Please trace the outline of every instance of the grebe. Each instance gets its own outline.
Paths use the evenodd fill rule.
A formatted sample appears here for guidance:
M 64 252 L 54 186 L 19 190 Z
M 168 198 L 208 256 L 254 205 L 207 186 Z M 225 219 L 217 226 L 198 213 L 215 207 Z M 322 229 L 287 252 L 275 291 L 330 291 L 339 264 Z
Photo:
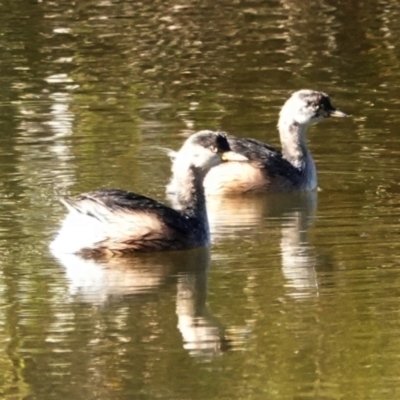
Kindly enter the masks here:
M 203 180 L 209 170 L 224 160 L 246 160 L 245 156 L 237 154 L 231 151 L 225 134 L 209 131 L 202 131 L 192 135 L 186 140 L 175 159 L 176 198 L 174 202 L 178 209 L 171 208 L 155 200 L 127 191 L 111 189 L 102 189 L 61 200 L 69 211 L 56 238 L 51 244 L 51 250 L 55 252 L 76 253 L 86 256 L 96 256 L 120 254 L 138 251 L 146 252 L 153 251 L 188 249 L 208 245 L 210 240 Z
M 322 92 L 310 90 L 301 90 L 292 94 L 281 109 L 278 125 L 282 150 L 280 151 L 269 145 L 253 139 L 243 138 L 227 135 L 229 145 L 234 152 L 243 155 L 248 158 L 248 162 L 230 162 L 219 165 L 211 169 L 204 180 L 205 194 L 221 194 L 255 192 L 269 192 L 314 190 L 317 186 L 317 174 L 315 165 L 307 145 L 306 134 L 308 126 L 329 117 L 346 117 L 344 113 L 334 108 L 330 101 L 329 96 Z M 175 192 L 177 182 L 173 178 L 167 189 L 170 193 Z M 170 156 L 174 158 L 178 153 L 170 152 Z

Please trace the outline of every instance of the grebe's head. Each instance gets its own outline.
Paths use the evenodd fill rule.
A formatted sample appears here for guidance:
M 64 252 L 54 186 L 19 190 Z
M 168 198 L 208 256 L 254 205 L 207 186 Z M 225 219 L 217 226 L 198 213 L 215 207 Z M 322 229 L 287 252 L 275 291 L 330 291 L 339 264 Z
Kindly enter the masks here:
M 225 133 L 221 132 L 216 132 L 208 130 L 203 130 L 191 135 L 185 142 L 181 148 L 176 154 L 174 164 L 175 164 L 174 168 L 178 166 L 182 167 L 187 166 L 192 166 L 206 171 L 219 164 L 224 161 L 244 161 L 248 159 L 246 157 L 232 151 L 231 150 Z
M 287 121 L 290 123 L 296 123 L 300 125 L 309 125 L 318 122 L 327 117 L 346 117 L 346 114 L 336 109 L 331 103 L 329 96 L 325 93 L 311 90 L 304 89 L 296 92 L 288 99 L 282 108 L 280 114 L 280 123 Z

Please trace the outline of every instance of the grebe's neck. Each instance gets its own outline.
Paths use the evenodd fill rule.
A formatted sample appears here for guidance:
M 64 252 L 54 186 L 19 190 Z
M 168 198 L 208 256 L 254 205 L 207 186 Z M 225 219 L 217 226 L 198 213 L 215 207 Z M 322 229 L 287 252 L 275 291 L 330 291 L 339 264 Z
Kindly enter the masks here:
M 295 168 L 301 172 L 302 178 L 302 182 L 299 184 L 305 189 L 315 189 L 317 185 L 317 174 L 315 165 L 312 157 L 307 145 L 307 132 L 308 124 L 300 124 L 292 119 L 284 118 L 282 114 L 278 124 L 280 136 L 283 157 L 292 164 Z
M 175 171 L 173 179 L 176 190 L 173 201 L 175 207 L 184 214 L 190 218 L 195 218 L 207 234 L 209 234 L 209 229 L 206 205 L 206 201 L 203 183 L 204 178 L 207 172 L 203 169 L 195 167 L 192 165 L 186 169 L 182 169 L 179 171 Z
M 292 119 L 288 119 L 281 116 L 278 125 L 279 130 L 283 156 L 287 160 L 294 166 L 301 169 L 305 167 L 306 163 L 311 159 L 312 161 L 311 155 L 308 149 L 306 136 L 308 125 L 298 123 Z

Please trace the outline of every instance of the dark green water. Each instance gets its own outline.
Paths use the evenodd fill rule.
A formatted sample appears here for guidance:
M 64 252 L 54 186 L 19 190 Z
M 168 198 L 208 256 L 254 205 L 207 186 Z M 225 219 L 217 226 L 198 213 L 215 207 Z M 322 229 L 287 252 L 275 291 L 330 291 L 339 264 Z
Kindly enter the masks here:
M 0 391 L 0 397 L 7 399 L 86 399 L 185 399 L 296 400 L 311 399 L 394 400 L 400 398 L 400 138 L 400 4 L 395 1 L 321 0 L 313 2 L 290 0 L 145 2 L 114 0 L 94 1 L 0 0 Z M 204 128 L 219 129 L 279 145 L 276 125 L 279 109 L 291 92 L 303 88 L 319 89 L 329 93 L 335 106 L 353 116 L 345 120 L 326 120 L 309 131 L 310 146 L 318 169 L 320 190 L 317 194 L 261 196 L 209 201 L 213 243 L 210 249 L 140 256 L 100 263 L 71 256 L 55 259 L 47 249 L 65 213 L 57 197 L 103 187 L 125 188 L 165 201 L 165 185 L 169 178 L 169 161 L 155 146 L 178 148 L 188 134 Z

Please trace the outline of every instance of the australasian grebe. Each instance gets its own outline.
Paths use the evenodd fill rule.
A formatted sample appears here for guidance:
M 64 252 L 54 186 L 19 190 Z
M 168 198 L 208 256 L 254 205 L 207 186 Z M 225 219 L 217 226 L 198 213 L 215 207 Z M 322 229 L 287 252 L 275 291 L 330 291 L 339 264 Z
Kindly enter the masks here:
M 221 194 L 255 192 L 271 192 L 305 190 L 314 190 L 317 186 L 317 174 L 314 162 L 307 145 L 306 133 L 309 125 L 316 123 L 327 117 L 343 117 L 347 115 L 332 106 L 328 95 L 322 92 L 310 90 L 301 90 L 292 94 L 281 109 L 278 125 L 282 150 L 278 150 L 269 145 L 253 139 L 243 138 L 227 135 L 228 141 L 231 148 L 235 153 L 241 154 L 248 158 L 248 162 L 230 162 L 219 165 L 211 169 L 204 180 L 205 194 Z M 173 177 L 168 187 L 168 192 L 175 192 L 177 183 Z M 177 153 L 170 152 L 173 159 Z
M 50 246 L 54 252 L 77 253 L 89 256 L 122 254 L 137 251 L 154 251 L 187 249 L 208 245 L 210 238 L 203 184 L 203 179 L 210 169 L 225 160 L 246 160 L 245 156 L 233 153 L 224 134 L 208 131 L 201 131 L 188 138 L 175 158 L 176 200 L 177 209 L 171 208 L 155 200 L 123 190 L 103 189 L 61 200 L 69 211 L 57 236 Z

